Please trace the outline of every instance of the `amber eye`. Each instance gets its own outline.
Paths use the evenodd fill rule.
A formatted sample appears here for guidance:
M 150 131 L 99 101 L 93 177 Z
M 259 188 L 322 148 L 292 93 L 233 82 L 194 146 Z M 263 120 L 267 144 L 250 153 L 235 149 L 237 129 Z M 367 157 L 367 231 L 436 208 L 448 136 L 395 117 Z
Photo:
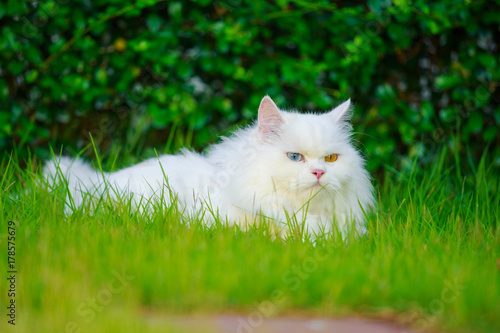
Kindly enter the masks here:
M 325 156 L 325 161 L 328 162 L 335 162 L 338 158 L 338 154 L 333 154 Z

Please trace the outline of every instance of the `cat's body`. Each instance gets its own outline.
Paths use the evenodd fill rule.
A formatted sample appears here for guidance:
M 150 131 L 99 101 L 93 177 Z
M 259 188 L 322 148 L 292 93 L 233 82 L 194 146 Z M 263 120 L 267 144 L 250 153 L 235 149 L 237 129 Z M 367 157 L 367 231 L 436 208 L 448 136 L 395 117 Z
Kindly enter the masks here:
M 319 115 L 280 111 L 269 97 L 265 97 L 260 104 L 258 123 L 239 131 L 215 145 L 204 155 L 186 151 L 178 155 L 164 155 L 115 172 L 102 174 L 81 161 L 63 158 L 58 162 L 51 162 L 46 167 L 44 173 L 54 180 L 58 167 L 67 180 L 71 194 L 77 207 L 82 201 L 81 190 L 102 196 L 105 186 L 103 180 L 114 190 L 107 193 L 133 194 L 135 204 L 143 204 L 156 195 L 170 199 L 170 194 L 177 196 L 181 210 L 188 214 L 196 214 L 210 208 L 204 215 L 207 220 L 213 220 L 214 213 L 230 223 L 247 224 L 265 217 L 272 219 L 279 225 L 295 215 L 299 222 L 304 221 L 310 232 L 330 231 L 335 220 L 342 232 L 346 231 L 351 221 L 359 232 L 364 232 L 364 213 L 373 203 L 372 186 L 362 158 L 350 142 L 349 101 L 344 103 L 329 113 Z

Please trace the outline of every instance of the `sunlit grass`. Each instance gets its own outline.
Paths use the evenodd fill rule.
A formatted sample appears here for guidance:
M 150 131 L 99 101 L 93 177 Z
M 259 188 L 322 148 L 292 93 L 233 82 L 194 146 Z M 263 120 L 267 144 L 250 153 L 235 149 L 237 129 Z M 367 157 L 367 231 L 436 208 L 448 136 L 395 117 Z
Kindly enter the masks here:
M 91 211 L 83 208 L 68 216 L 64 213 L 64 188 L 49 189 L 40 179 L 40 167 L 31 161 L 19 161 L 14 157 L 5 157 L 1 165 L 0 201 L 2 233 L 0 248 L 6 250 L 7 221 L 12 220 L 17 224 L 16 250 L 17 276 L 17 331 L 34 332 L 86 332 L 179 332 L 168 321 L 156 322 L 148 314 L 225 313 L 231 312 L 248 313 L 258 310 L 258 303 L 270 301 L 273 307 L 263 315 L 269 316 L 298 311 L 334 317 L 351 315 L 389 317 L 416 327 L 465 332 L 495 332 L 500 330 L 500 272 L 497 263 L 500 257 L 499 205 L 500 178 L 498 169 L 486 157 L 474 164 L 458 160 L 461 168 L 458 172 L 452 155 L 444 151 L 430 168 L 421 170 L 416 162 L 411 173 L 388 169 L 381 184 L 377 185 L 378 208 L 370 216 L 368 236 L 358 240 L 341 241 L 332 237 L 318 241 L 315 245 L 301 237 L 274 239 L 266 226 L 262 225 L 245 232 L 236 227 L 217 223 L 207 226 L 197 219 L 182 220 L 175 207 L 156 202 L 154 211 L 138 211 L 126 200 L 115 203 L 105 199 Z M 0 282 L 2 304 L 7 304 L 6 279 Z M 7 272 L 7 262 L 2 260 L 0 266 L 2 272 Z

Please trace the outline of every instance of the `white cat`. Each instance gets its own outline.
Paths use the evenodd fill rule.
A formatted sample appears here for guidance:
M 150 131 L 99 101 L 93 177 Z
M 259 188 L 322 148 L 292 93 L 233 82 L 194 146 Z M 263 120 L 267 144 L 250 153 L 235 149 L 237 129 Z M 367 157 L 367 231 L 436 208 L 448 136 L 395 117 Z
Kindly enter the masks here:
M 305 223 L 306 230 L 313 234 L 331 231 L 335 221 L 343 234 L 353 225 L 360 234 L 365 233 L 364 214 L 373 204 L 373 190 L 368 173 L 364 167 L 364 160 L 352 145 L 350 135 L 350 99 L 330 112 L 322 114 L 304 114 L 280 111 L 269 96 L 262 99 L 258 112 L 258 121 L 253 125 L 237 131 L 230 137 L 223 138 L 222 142 L 211 147 L 206 155 L 185 151 L 178 155 L 164 155 L 112 173 L 100 173 L 80 160 L 72 160 L 66 157 L 48 163 L 43 173 L 51 181 L 59 181 L 58 171 L 65 176 L 75 206 L 81 205 L 85 193 L 101 196 L 107 188 L 112 196 L 118 194 L 133 195 L 134 202 L 143 204 L 152 198 L 163 196 L 164 200 L 170 200 L 169 192 L 177 195 L 180 208 L 187 214 L 196 214 L 210 207 L 209 212 L 204 215 L 207 221 L 213 221 L 214 214 L 229 222 L 244 225 L 268 218 L 278 225 L 285 225 L 290 219 Z

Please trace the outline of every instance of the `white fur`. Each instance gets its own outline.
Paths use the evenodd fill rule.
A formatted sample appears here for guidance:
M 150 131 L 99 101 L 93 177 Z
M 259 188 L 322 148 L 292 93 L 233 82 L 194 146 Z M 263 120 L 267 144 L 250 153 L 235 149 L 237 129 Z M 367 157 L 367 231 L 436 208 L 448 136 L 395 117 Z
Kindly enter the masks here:
M 67 157 L 48 163 L 44 171 L 47 178 L 57 181 L 57 164 L 67 180 L 76 207 L 82 203 L 84 192 L 101 195 L 104 191 L 103 176 L 116 193 L 132 194 L 135 202 L 165 193 L 171 191 L 177 195 L 179 204 L 185 212 L 195 214 L 211 205 L 212 209 L 230 222 L 242 224 L 251 223 L 259 216 L 265 216 L 279 222 L 286 222 L 288 216 L 296 215 L 300 223 L 304 219 L 309 231 L 317 232 L 322 229 L 330 231 L 335 220 L 342 232 L 348 230 L 351 220 L 359 233 L 364 233 L 364 213 L 373 203 L 372 186 L 362 158 L 350 141 L 350 100 L 330 112 L 323 114 L 303 114 L 279 110 L 271 99 L 267 96 L 262 99 L 257 123 L 238 131 L 210 149 L 206 155 L 185 151 L 178 155 L 164 155 L 112 173 L 101 174 L 80 160 L 73 161 Z M 304 155 L 304 161 L 294 162 L 287 157 L 288 151 Z M 338 161 L 327 163 L 323 157 L 331 154 L 339 154 Z M 316 169 L 324 170 L 324 174 L 319 180 L 320 186 L 315 185 L 318 180 L 312 171 Z

